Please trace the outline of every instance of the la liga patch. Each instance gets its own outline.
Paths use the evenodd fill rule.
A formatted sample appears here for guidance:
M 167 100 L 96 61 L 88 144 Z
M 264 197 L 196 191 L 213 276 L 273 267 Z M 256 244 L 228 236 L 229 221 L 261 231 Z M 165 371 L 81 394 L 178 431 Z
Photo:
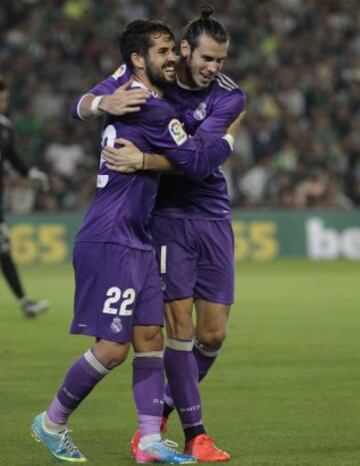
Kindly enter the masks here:
M 182 144 L 186 141 L 188 137 L 182 126 L 181 122 L 177 119 L 172 119 L 169 124 L 168 126 L 170 134 L 172 138 L 178 146 Z
M 126 66 L 127 65 L 123 64 L 112 74 L 112 77 L 115 79 L 117 79 L 124 75 L 126 71 Z

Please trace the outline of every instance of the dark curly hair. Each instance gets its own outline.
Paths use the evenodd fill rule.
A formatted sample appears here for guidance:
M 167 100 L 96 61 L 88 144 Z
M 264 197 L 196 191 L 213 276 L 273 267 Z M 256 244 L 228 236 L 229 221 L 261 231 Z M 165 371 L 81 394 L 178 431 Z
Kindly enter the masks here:
M 136 52 L 145 57 L 150 47 L 153 46 L 152 37 L 159 37 L 163 34 L 169 37 L 169 40 L 176 40 L 172 31 L 164 22 L 146 19 L 144 20 L 137 20 L 128 24 L 125 29 L 118 37 L 118 44 L 124 61 L 132 70 L 131 55 L 132 53 Z

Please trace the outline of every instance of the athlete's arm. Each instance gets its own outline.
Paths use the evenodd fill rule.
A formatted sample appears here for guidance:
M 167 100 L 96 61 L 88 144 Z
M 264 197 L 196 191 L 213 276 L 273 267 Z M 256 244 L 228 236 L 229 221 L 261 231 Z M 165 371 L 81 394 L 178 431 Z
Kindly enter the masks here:
M 111 170 L 123 173 L 132 173 L 139 170 L 158 171 L 166 173 L 180 174 L 184 172 L 170 159 L 166 156 L 155 154 L 144 153 L 140 150 L 131 142 L 125 139 L 120 138 L 115 141 L 118 144 L 123 146 L 117 148 L 105 147 L 103 150 L 102 155 L 106 162 L 106 166 Z M 234 122 L 229 127 L 226 134 L 230 135 L 229 141 L 232 142 L 232 137 L 235 137 L 239 126 L 246 112 L 242 112 Z M 216 168 L 220 165 L 216 165 Z
M 131 79 L 128 82 L 118 88 L 111 94 L 96 95 L 92 93 L 88 93 L 77 99 L 73 106 L 76 110 L 76 114 L 83 120 L 91 119 L 101 114 L 106 113 L 119 116 L 140 111 L 140 106 L 145 103 L 148 97 L 148 93 L 143 89 L 136 89 L 128 90 L 131 85 Z
M 244 112 L 246 100 L 245 95 L 241 89 L 235 88 L 230 91 L 226 91 L 222 94 L 219 97 L 215 103 L 211 112 L 197 129 L 193 137 L 197 141 L 204 147 L 209 147 L 224 133 L 229 125 L 239 114 Z
M 142 152 L 133 142 L 122 138 L 117 138 L 114 143 L 123 147 L 113 147 L 105 146 L 102 152 L 102 156 L 106 163 L 108 169 L 122 173 L 132 173 L 140 170 L 155 171 L 170 174 L 179 174 L 183 173 L 166 157 L 158 154 L 151 154 Z
M 139 111 L 141 105 L 145 103 L 148 97 L 147 90 L 138 88 L 129 89 L 132 83 L 129 73 L 124 65 L 112 75 L 99 83 L 94 87 L 84 94 L 78 97 L 74 102 L 71 109 L 71 117 L 78 120 L 88 120 L 100 115 L 106 113 L 118 116 Z
M 48 177 L 46 174 L 35 167 L 29 168 L 24 162 L 20 156 L 16 148 L 14 134 L 12 126 L 9 131 L 9 139 L 7 143 L 6 148 L 4 152 L 4 156 L 8 161 L 11 165 L 21 176 L 26 177 L 30 180 L 35 187 L 40 187 L 43 191 L 48 191 L 49 187 L 49 182 Z

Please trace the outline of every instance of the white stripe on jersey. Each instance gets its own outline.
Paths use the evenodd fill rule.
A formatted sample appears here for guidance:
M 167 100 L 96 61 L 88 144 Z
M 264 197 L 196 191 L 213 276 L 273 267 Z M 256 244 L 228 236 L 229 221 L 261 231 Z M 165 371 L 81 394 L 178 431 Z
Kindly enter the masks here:
M 231 91 L 235 89 L 235 88 L 229 86 L 224 83 L 217 78 L 216 80 L 219 86 L 229 91 Z
M 167 254 L 167 245 L 161 245 L 160 252 L 160 272 L 161 274 L 165 274 L 166 272 Z
M 220 77 L 229 85 L 235 87 L 233 88 L 238 88 L 239 86 L 230 78 L 226 75 L 222 73 L 219 73 L 219 77 Z

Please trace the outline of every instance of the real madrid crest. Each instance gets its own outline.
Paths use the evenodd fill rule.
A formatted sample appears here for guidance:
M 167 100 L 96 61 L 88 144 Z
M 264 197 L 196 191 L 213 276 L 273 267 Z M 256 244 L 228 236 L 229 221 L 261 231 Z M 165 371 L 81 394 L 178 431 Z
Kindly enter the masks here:
M 201 102 L 203 103 L 200 103 L 196 110 L 195 110 L 193 114 L 194 118 L 198 121 L 201 121 L 205 119 L 206 118 L 206 114 L 207 106 L 205 102 Z
M 110 326 L 112 332 L 118 334 L 116 333 L 120 333 L 122 331 L 123 327 L 121 319 L 119 317 L 115 317 L 112 322 Z

